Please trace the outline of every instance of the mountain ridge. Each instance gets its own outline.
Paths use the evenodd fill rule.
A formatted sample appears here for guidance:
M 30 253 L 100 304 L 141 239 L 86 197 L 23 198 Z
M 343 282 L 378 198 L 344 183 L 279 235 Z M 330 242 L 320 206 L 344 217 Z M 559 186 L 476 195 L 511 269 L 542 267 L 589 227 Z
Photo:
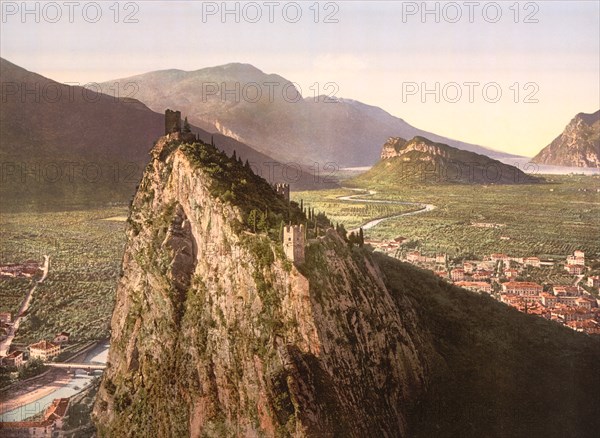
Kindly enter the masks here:
M 2 167 L 3 183 L 0 192 L 4 205 L 41 207 L 64 203 L 115 202 L 128 203 L 141 176 L 154 140 L 164 133 L 164 113 L 156 113 L 136 99 L 99 93 L 77 86 L 66 85 L 25 69 L 1 57 L 0 68 L 3 82 L 2 109 L 0 113 L 0 157 L 6 165 Z M 193 125 L 192 129 L 203 141 L 210 142 L 212 138 L 218 146 L 231 155 L 235 149 L 238 157 L 249 160 L 257 171 L 275 183 L 284 182 L 296 187 L 332 186 L 328 181 L 316 181 L 310 168 L 290 169 L 289 175 L 284 174 L 284 164 L 251 148 L 243 143 L 219 133 L 214 134 Z M 102 90 L 111 90 L 107 84 Z
M 294 83 L 276 74 L 268 74 L 253 66 L 249 77 L 242 74 L 231 74 L 235 69 L 224 67 L 241 65 L 236 63 L 223 66 L 209 67 L 185 72 L 175 79 L 159 71 L 150 72 L 105 82 L 112 83 L 135 82 L 138 86 L 137 98 L 156 111 L 162 111 L 167 107 L 177 107 L 190 116 L 190 122 L 205 129 L 219 129 L 230 134 L 235 133 L 240 140 L 260 151 L 281 160 L 335 162 L 341 167 L 371 165 L 376 161 L 378 152 L 374 146 L 383 143 L 391 134 L 411 137 L 421 135 L 462 148 L 501 157 L 513 157 L 514 155 L 443 137 L 411 126 L 404 120 L 392 115 L 383 109 L 348 98 L 333 96 L 328 101 L 316 96 L 302 97 Z M 331 89 L 320 83 L 320 96 Z M 226 94 L 227 90 L 235 90 L 237 86 L 239 90 L 236 96 Z
M 569 123 L 560 135 L 538 153 L 532 160 L 533 163 L 552 165 L 574 167 L 591 167 L 600 168 L 600 109 L 594 113 L 578 113 Z

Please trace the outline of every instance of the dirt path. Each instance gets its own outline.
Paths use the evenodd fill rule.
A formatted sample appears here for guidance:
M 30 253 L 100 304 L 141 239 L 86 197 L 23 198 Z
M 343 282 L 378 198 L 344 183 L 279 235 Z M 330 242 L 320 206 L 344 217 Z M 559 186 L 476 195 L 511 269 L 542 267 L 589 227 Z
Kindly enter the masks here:
M 40 280 L 39 279 L 27 293 L 20 307 L 17 315 L 6 339 L 0 342 L 0 356 L 6 356 L 9 350 L 16 333 L 19 328 L 22 316 L 29 308 L 33 294 L 38 284 L 41 284 L 46 278 L 48 276 L 50 256 L 44 255 L 45 262 L 43 268 L 43 274 Z

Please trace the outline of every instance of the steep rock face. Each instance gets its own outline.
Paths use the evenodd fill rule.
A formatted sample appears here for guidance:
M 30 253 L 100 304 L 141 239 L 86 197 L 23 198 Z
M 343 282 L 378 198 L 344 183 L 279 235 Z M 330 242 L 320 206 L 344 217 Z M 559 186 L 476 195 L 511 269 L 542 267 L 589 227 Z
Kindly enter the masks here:
M 366 255 L 350 251 L 344 241 L 332 230 L 308 245 L 305 263 L 297 268 L 285 259 L 280 242 L 244 230 L 243 211 L 214 194 L 211 172 L 218 171 L 197 166 L 186 151 L 202 145 L 181 147 L 181 137 L 174 133 L 158 141 L 131 208 L 127 244 L 112 322 L 112 337 L 108 365 L 94 410 L 101 436 L 407 436 L 411 406 L 426 387 L 426 360 L 419 354 L 421 341 L 417 333 L 415 312 L 409 302 L 392 298 L 377 268 Z
M 536 163 L 551 165 L 575 167 L 600 167 L 600 110 L 593 114 L 578 113 L 566 127 L 562 134 L 558 137 L 535 156 L 532 161 Z
M 443 148 L 444 145 L 431 142 L 426 139 L 420 137 L 416 137 L 412 140 L 410 142 L 398 137 L 391 137 L 383 146 L 381 155 L 381 159 L 388 159 L 396 157 L 402 157 L 406 161 L 410 161 L 411 157 L 408 154 L 412 151 L 420 152 L 430 156 L 428 157 L 431 161 L 435 157 L 440 157 L 444 159 L 450 159 L 450 154 L 448 148 Z

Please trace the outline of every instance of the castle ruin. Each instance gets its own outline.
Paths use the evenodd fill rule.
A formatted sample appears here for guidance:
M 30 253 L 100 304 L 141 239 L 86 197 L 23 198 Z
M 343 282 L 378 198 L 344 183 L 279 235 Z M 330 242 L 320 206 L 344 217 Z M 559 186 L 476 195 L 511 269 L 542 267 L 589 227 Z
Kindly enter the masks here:
M 289 225 L 284 227 L 283 234 L 283 244 L 286 257 L 295 264 L 302 264 L 305 259 L 305 234 L 304 225 Z
M 173 111 L 168 108 L 165 112 L 165 135 L 177 132 L 181 132 L 181 111 Z
M 285 183 L 278 183 L 274 185 L 274 188 L 277 194 L 281 196 L 289 203 L 290 201 L 290 188 L 289 184 Z

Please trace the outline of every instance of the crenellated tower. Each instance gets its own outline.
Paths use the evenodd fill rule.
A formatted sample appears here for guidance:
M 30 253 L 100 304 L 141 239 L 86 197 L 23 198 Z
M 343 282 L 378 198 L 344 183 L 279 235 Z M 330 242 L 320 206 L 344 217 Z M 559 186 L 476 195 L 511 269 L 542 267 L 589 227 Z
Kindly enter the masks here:
M 176 132 L 181 132 L 181 111 L 173 111 L 168 108 L 165 112 L 165 135 L 167 135 Z
M 286 201 L 286 202 L 290 202 L 290 188 L 289 184 L 285 183 L 278 183 L 274 185 L 274 187 L 276 193 L 283 197 Z
M 295 264 L 302 264 L 305 259 L 305 234 L 304 225 L 289 225 L 284 227 L 283 234 L 283 241 L 284 251 L 288 259 Z

